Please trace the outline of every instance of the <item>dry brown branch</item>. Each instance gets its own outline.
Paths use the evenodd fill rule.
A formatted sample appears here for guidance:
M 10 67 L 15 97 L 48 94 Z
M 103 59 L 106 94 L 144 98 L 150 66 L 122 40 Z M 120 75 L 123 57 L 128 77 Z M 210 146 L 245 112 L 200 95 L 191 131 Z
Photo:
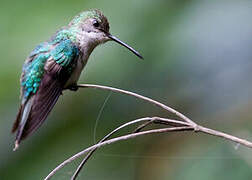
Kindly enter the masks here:
M 79 166 L 72 177 L 72 180 L 76 179 L 77 176 L 83 166 L 94 152 L 97 148 L 120 141 L 131 139 L 140 136 L 156 133 L 160 133 L 178 131 L 189 131 L 200 132 L 211 135 L 224 138 L 224 139 L 232 141 L 238 143 L 252 149 L 252 142 L 221 132 L 201 126 L 194 122 L 190 119 L 185 116 L 181 113 L 161 103 L 144 96 L 131 92 L 115 88 L 105 86 L 88 84 L 82 84 L 77 87 L 84 88 L 95 88 L 113 91 L 114 92 L 118 92 L 124 94 L 130 95 L 149 102 L 166 110 L 167 111 L 172 113 L 176 115 L 184 121 L 178 120 L 173 120 L 165 118 L 157 117 L 149 117 L 137 119 L 124 124 L 117 128 L 107 135 L 98 143 L 74 155 L 56 167 L 44 180 L 49 180 L 55 173 L 67 164 L 79 157 L 87 153 L 88 153 Z M 122 136 L 111 139 L 109 139 L 110 137 L 123 128 L 130 125 L 136 124 L 138 123 L 142 123 L 136 130 L 135 132 Z M 147 130 L 140 132 L 139 131 L 150 125 L 154 123 L 172 126 L 168 128 L 164 128 Z
M 134 131 L 135 133 L 140 131 L 143 128 L 152 123 L 155 123 L 164 124 L 177 127 L 184 126 L 189 126 L 189 124 L 188 123 L 175 120 L 167 119 L 156 117 L 151 117 L 153 118 L 147 117 L 146 118 L 142 118 L 128 122 L 117 128 L 107 135 L 102 139 L 97 143 L 99 143 L 103 142 L 109 138 L 114 134 L 120 130 L 121 129 L 127 126 L 141 122 L 147 121 L 148 122 L 144 123 L 140 126 Z M 71 180 L 75 180 L 77 177 L 80 171 L 83 167 L 84 165 L 91 156 L 95 151 L 98 148 L 96 148 L 92 150 L 87 154 L 78 167 L 72 177 Z
M 131 139 L 140 136 L 146 135 L 148 134 L 161 133 L 175 131 L 184 131 L 193 130 L 193 128 L 191 127 L 175 127 L 171 128 L 164 128 L 151 130 L 139 132 L 137 133 L 133 133 L 115 138 L 99 143 L 88 148 L 78 153 L 66 160 L 58 166 L 52 171 L 50 173 L 44 180 L 49 180 L 58 170 L 62 168 L 67 164 L 79 157 L 87 153 L 88 152 L 96 149 L 106 145 L 115 143 L 116 142 Z
M 162 108 L 167 111 L 174 114 L 183 120 L 189 123 L 195 127 L 196 130 L 197 128 L 197 124 L 187 117 L 181 113 L 170 107 L 152 99 L 132 92 L 116 88 L 105 86 L 100 85 L 86 84 L 81 84 L 76 87 L 83 88 L 96 88 L 100 89 L 109 90 L 111 91 L 136 97 L 136 98 L 144 100 L 149 102 L 157 106 Z

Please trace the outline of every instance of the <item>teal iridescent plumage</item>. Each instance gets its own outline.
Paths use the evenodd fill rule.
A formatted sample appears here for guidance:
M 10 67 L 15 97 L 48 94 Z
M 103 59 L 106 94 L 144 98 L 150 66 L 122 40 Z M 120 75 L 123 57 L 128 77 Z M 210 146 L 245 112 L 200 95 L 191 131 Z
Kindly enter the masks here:
M 78 55 L 78 49 L 71 41 L 71 40 L 66 38 L 66 39 L 61 40 L 54 48 L 54 49 L 51 50 L 50 54 L 52 57 L 56 62 L 57 63 L 64 67 L 68 66 L 73 58 L 74 57 Z
M 24 63 L 23 70 L 24 76 L 20 85 L 24 87 L 23 88 L 24 98 L 27 98 L 31 93 L 35 94 L 39 88 L 39 84 L 43 75 L 44 71 L 44 67 L 47 60 L 51 58 L 53 60 L 58 64 L 59 64 L 63 67 L 67 67 L 76 56 L 78 56 L 79 52 L 79 51 L 76 45 L 69 39 L 69 34 L 71 33 L 66 33 L 66 30 L 62 30 L 57 33 L 55 37 L 51 41 L 39 44 L 31 53 L 29 57 L 34 59 L 30 62 L 28 61 L 25 65 Z M 68 73 L 71 73 L 71 67 L 69 67 L 69 69 Z
M 74 58 L 79 55 L 79 50 L 76 45 L 77 39 L 76 34 L 79 32 L 78 27 L 81 22 L 88 18 L 95 18 L 100 24 L 103 20 L 106 23 L 108 23 L 106 18 L 100 11 L 95 10 L 86 11 L 81 13 L 75 17 L 73 19 L 70 23 L 68 28 L 65 28 L 57 32 L 50 41 L 39 44 L 31 53 L 28 58 L 34 58 L 31 63 L 28 61 L 23 67 L 23 71 L 24 75 L 21 81 L 21 85 L 23 88 L 23 93 L 25 100 L 31 93 L 35 94 L 39 87 L 39 82 L 40 82 L 44 72 L 44 67 L 47 60 L 51 58 L 57 63 L 64 67 L 69 66 L 67 73 L 72 73 L 73 68 L 69 65 Z
M 74 43 L 76 43 L 76 33 L 78 33 L 78 32 L 74 30 L 69 28 L 70 29 L 63 29 L 57 32 L 55 36 L 53 37 L 49 43 L 54 44 L 59 42 L 63 40 L 69 39 L 70 40 Z
M 103 21 L 107 21 L 106 22 L 104 22 L 108 24 L 107 19 L 101 12 L 101 11 L 94 9 L 95 10 L 91 10 L 82 12 L 73 18 L 74 19 L 70 22 L 71 28 L 76 28 L 76 26 L 77 26 L 86 19 L 91 18 L 96 19 L 99 23 L 103 23 Z
M 24 65 L 24 78 L 22 79 L 21 86 L 23 86 L 24 96 L 24 98 L 27 98 L 30 94 L 31 93 L 36 93 L 37 90 L 42 77 L 44 72 L 44 65 L 46 61 L 49 57 L 49 53 L 44 53 L 46 54 L 39 54 L 33 61 L 28 63 L 29 64 Z
M 17 149 L 21 140 L 22 140 L 36 130 L 45 120 L 57 101 L 63 90 L 66 89 L 76 90 L 76 84 L 84 67 L 86 64 L 90 55 L 94 49 L 98 45 L 112 40 L 127 48 L 141 58 L 142 58 L 139 53 L 129 46 L 110 34 L 109 29 L 109 24 L 107 19 L 99 10 L 89 10 L 81 13 L 75 17 L 73 19 L 70 23 L 55 34 L 50 40 L 40 44 L 30 53 L 24 64 L 21 79 L 21 105 L 15 122 L 13 126 L 12 132 L 17 131 L 15 143 L 15 149 Z

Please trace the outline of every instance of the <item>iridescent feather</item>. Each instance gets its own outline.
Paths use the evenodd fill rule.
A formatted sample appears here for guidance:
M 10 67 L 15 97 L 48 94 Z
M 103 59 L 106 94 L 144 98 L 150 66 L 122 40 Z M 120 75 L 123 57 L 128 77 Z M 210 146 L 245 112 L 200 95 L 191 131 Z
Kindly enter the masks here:
M 63 89 L 76 84 L 85 65 L 90 55 L 94 49 L 98 45 L 112 40 L 127 48 L 139 57 L 143 58 L 139 53 L 116 37 L 111 35 L 109 31 L 109 24 L 106 17 L 99 10 L 91 10 L 89 11 L 85 11 L 76 16 L 68 25 L 59 31 L 48 41 L 40 44 L 30 53 L 24 64 L 21 77 L 21 105 L 15 122 L 13 126 L 12 132 L 17 131 L 15 145 L 15 149 L 17 149 L 21 140 L 28 136 L 38 128 L 45 120 L 60 96 Z
M 24 64 L 21 79 L 21 97 L 22 101 L 20 109 L 15 123 L 13 127 L 12 132 L 18 131 L 16 137 L 16 149 L 22 139 L 23 139 L 38 128 L 46 118 L 49 113 L 55 104 L 63 89 L 66 82 L 70 76 L 76 64 L 77 58 L 79 54 L 79 51 L 77 47 L 68 37 L 66 33 L 63 35 L 62 31 L 59 31 L 54 38 L 47 42 L 42 43 L 35 48 L 31 53 Z

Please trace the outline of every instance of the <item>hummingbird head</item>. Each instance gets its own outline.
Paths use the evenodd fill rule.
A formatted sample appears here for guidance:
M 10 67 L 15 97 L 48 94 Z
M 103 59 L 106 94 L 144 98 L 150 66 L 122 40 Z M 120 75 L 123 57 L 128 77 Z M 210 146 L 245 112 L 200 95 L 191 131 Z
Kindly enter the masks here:
M 77 36 L 77 38 L 82 46 L 87 47 L 87 46 L 92 47 L 92 49 L 98 45 L 104 43 L 108 41 L 114 41 L 127 48 L 128 49 L 140 58 L 143 59 L 143 57 L 138 52 L 128 45 L 116 37 L 110 34 L 109 29 L 110 29 L 108 20 L 107 19 L 102 13 L 101 11 L 97 10 L 88 10 L 90 11 L 85 11 L 76 16 L 69 24 L 70 29 L 76 32 Z

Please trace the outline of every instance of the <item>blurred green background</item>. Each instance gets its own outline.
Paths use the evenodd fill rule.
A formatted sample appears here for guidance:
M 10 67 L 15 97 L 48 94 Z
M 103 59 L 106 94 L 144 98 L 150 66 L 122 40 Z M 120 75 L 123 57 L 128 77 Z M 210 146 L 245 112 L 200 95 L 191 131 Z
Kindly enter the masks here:
M 91 89 L 82 89 L 77 92 L 65 92 L 58 102 L 45 123 L 34 135 L 24 141 L 16 152 L 12 152 L 14 137 L 10 132 L 19 104 L 19 78 L 24 59 L 37 44 L 48 39 L 55 31 L 69 22 L 73 16 L 84 10 L 92 8 L 98 8 L 103 11 L 110 21 L 111 33 L 117 36 L 144 54 L 145 60 L 141 61 L 131 53 L 114 43 L 110 42 L 95 49 L 83 73 L 79 82 L 99 84 L 117 87 L 142 94 L 171 106 L 203 125 L 241 137 L 252 140 L 252 97 L 251 93 L 252 89 L 251 77 L 252 73 L 252 53 L 251 49 L 252 41 L 252 0 L 129 0 L 125 1 L 119 0 L 104 1 L 92 0 L 75 0 L 11 1 L 1 0 L 0 13 L 0 47 L 1 51 L 0 78 L 1 83 L 0 94 L 0 179 L 7 180 L 23 179 L 28 180 L 42 179 L 58 164 L 75 153 L 93 144 L 95 136 L 97 140 L 116 127 L 126 122 L 141 117 L 150 116 L 173 117 L 160 109 L 132 97 L 112 93 L 100 117 L 95 135 L 94 130 L 95 122 L 102 105 L 109 92 Z M 147 136 L 107 146 L 99 150 L 90 160 L 78 179 L 99 180 L 103 179 L 138 180 L 165 180 L 169 179 L 178 180 L 205 180 L 220 179 L 225 180 L 252 179 L 252 151 L 244 147 L 215 137 L 187 132 Z M 77 160 L 65 167 L 52 178 L 56 180 L 69 179 L 80 161 Z

